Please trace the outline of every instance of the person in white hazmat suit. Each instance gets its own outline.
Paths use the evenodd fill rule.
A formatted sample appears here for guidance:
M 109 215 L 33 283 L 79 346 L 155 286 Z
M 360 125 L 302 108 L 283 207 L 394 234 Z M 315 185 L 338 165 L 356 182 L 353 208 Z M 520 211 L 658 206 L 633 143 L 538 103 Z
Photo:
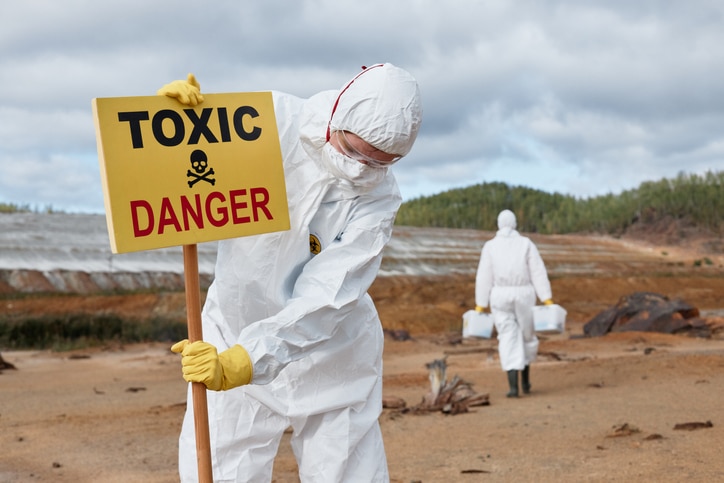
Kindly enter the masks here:
M 539 344 L 535 331 L 533 317 L 533 308 L 536 303 L 536 296 L 547 305 L 553 304 L 551 288 L 544 263 L 535 244 L 527 237 L 520 235 L 516 228 L 517 224 L 515 214 L 509 210 L 503 210 L 497 217 L 498 230 L 494 238 L 484 244 L 477 271 L 475 291 L 476 311 L 481 312 L 490 310 L 498 336 L 498 348 L 501 367 L 507 373 L 509 385 L 508 397 L 519 397 L 518 378 L 520 372 L 523 392 L 528 394 L 531 388 L 530 379 L 530 365 L 536 358 Z
M 282 151 L 291 227 L 289 231 L 219 241 L 215 276 L 202 311 L 204 342 L 179 341 L 171 350 L 182 354 L 182 368 L 185 381 L 205 383 L 208 389 L 209 420 L 214 482 L 271 482 L 273 462 L 284 430 L 292 428 L 291 444 L 298 463 L 301 482 L 389 482 L 387 464 L 378 418 L 382 409 L 382 366 L 383 332 L 375 306 L 367 292 L 380 267 L 384 247 L 389 240 L 401 196 L 389 166 L 410 152 L 421 124 L 422 110 L 418 83 L 407 71 L 390 64 L 377 64 L 364 69 L 339 91 L 325 91 L 306 99 L 273 91 L 274 107 Z M 195 481 L 197 474 L 193 407 L 190 397 L 180 437 L 179 468 L 181 481 Z M 204 98 L 191 74 L 188 80 L 169 83 L 157 92 L 193 106 Z

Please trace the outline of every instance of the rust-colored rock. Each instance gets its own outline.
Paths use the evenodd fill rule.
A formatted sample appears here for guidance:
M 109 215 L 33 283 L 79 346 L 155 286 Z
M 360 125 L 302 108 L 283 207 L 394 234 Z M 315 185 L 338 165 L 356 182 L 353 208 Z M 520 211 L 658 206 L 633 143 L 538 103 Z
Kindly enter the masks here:
M 708 337 L 711 330 L 703 319 L 699 318 L 699 309 L 681 300 L 671 300 L 663 295 L 650 292 L 636 292 L 620 298 L 617 304 L 601 312 L 584 325 L 584 334 L 588 336 L 600 336 L 610 332 L 639 331 L 658 332 L 670 334 L 688 332 L 692 335 Z
M 7 369 L 11 369 L 16 370 L 16 367 L 12 364 L 8 362 L 3 359 L 1 353 L 0 355 L 0 372 L 1 374 L 3 370 Z

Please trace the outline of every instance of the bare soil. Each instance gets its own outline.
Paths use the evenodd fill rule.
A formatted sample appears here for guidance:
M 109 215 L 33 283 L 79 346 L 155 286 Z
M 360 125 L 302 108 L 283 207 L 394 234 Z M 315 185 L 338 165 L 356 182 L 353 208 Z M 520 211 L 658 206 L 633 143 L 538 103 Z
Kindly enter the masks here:
M 426 363 L 446 357 L 449 377 L 457 375 L 470 382 L 476 392 L 490 394 L 490 403 L 463 414 L 415 413 L 386 408 L 380 418 L 392 482 L 513 481 L 724 481 L 724 406 L 721 402 L 724 388 L 724 269 L 721 254 L 706 252 L 704 242 L 664 247 L 641 241 L 596 239 L 589 237 L 536 237 L 537 242 L 557 245 L 561 249 L 545 261 L 551 268 L 554 300 L 568 310 L 566 333 L 541 336 L 539 360 L 531 367 L 532 394 L 515 399 L 506 399 L 507 381 L 498 363 L 496 339 L 460 339 L 461 314 L 474 305 L 472 276 L 378 278 L 371 290 L 386 329 L 408 331 L 412 338 L 404 341 L 388 338 L 385 348 L 384 397 L 404 399 L 408 407 L 418 405 L 430 388 Z M 163 342 L 124 346 L 113 346 L 60 353 L 41 351 L 2 351 L 3 359 L 17 368 L 0 371 L 0 482 L 177 482 L 177 439 L 185 407 L 186 385 L 181 378 L 178 358 Z M 699 308 L 713 330 L 710 339 L 642 332 L 617 333 L 595 338 L 582 338 L 583 326 L 594 315 L 634 291 L 651 291 L 682 299 Z M 153 313 L 183 313 L 183 293 L 120 295 L 48 295 L 2 300 L 8 313 L 38 314 L 82 312 L 136 316 Z M 295 461 L 285 436 L 276 462 L 274 482 L 297 482 Z M 565 264 L 587 262 L 604 241 L 608 249 L 590 273 L 566 273 Z M 587 259 L 572 260 L 570 246 Z

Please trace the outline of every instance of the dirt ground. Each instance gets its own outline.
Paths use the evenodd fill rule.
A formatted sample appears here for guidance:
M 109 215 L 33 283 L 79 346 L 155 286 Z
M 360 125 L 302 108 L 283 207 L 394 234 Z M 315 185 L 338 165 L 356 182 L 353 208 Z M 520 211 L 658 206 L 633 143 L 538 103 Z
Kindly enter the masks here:
M 705 254 L 712 263 L 702 266 L 692 263 L 704 257 L 697 246 L 661 247 L 634 241 L 610 240 L 606 255 L 589 274 L 565 274 L 566 255 L 545 260 L 551 268 L 554 299 L 569 311 L 565 334 L 541 335 L 539 359 L 531 369 L 532 393 L 517 399 L 506 399 L 507 381 L 499 365 L 496 339 L 460 339 L 461 314 L 473 306 L 473 276 L 379 278 L 371 288 L 385 328 L 409 330 L 412 340 L 387 339 L 384 356 L 384 397 L 404 399 L 408 407 L 417 405 L 431 388 L 425 363 L 446 357 L 448 378 L 457 375 L 471 383 L 475 392 L 489 394 L 490 404 L 456 416 L 437 412 L 419 414 L 386 408 L 380 418 L 392 482 L 541 481 L 724 481 L 724 410 L 724 335 L 721 330 L 724 311 L 724 273 L 721 256 Z M 41 351 L 2 351 L 2 357 L 17 368 L 0 372 L 0 482 L 177 482 L 177 439 L 185 407 L 186 385 L 181 378 L 178 356 L 169 352 L 168 344 L 153 343 L 56 353 Z M 682 299 L 699 308 L 715 331 L 710 339 L 641 332 L 616 333 L 596 338 L 582 338 L 584 322 L 625 295 L 643 289 Z M 126 314 L 183 311 L 183 293 L 124 296 L 47 296 L 3 300 L 4 310 L 15 313 L 90 312 L 100 311 Z M 297 482 L 296 464 L 286 434 L 275 465 L 275 482 Z M 539 241 L 564 247 L 589 243 L 585 237 L 540 237 Z

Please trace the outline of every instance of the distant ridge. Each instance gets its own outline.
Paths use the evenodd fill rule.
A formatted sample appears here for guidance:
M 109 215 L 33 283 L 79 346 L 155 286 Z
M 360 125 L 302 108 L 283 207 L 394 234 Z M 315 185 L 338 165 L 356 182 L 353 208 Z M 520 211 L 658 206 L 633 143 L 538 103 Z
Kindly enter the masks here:
M 396 219 L 396 225 L 495 230 L 498 213 L 506 208 L 516 212 L 519 230 L 523 232 L 549 234 L 592 233 L 619 236 L 627 234 L 645 234 L 648 227 L 676 226 L 679 239 L 702 233 L 722 235 L 724 230 L 724 171 L 701 174 L 682 174 L 674 178 L 642 183 L 638 188 L 616 195 L 612 194 L 583 199 L 567 195 L 555 194 L 520 186 L 511 186 L 504 183 L 485 183 L 447 191 L 436 195 L 417 198 L 403 203 Z

